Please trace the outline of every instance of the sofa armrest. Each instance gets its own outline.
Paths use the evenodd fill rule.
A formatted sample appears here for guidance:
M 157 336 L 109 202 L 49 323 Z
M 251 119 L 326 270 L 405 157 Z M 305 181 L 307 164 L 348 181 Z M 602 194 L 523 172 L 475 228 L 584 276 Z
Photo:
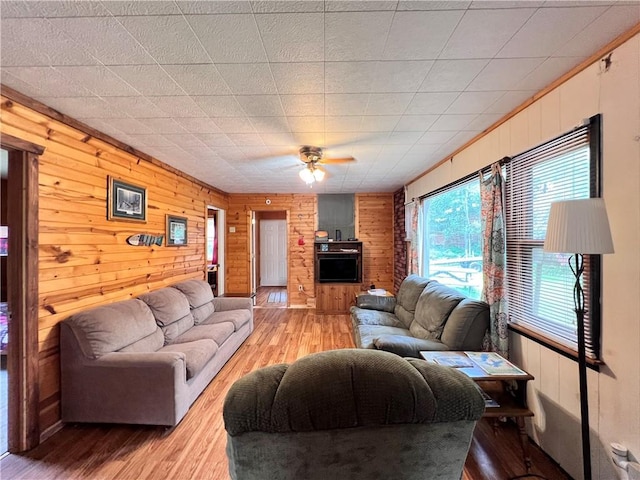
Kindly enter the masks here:
M 245 297 L 215 297 L 213 300 L 213 304 L 216 311 L 224 311 L 244 309 L 249 310 L 252 312 L 253 308 L 253 302 L 251 298 Z
M 421 358 L 419 351 L 442 351 L 449 350 L 448 346 L 436 340 L 429 340 L 413 337 L 400 335 L 384 334 L 375 339 L 373 343 L 376 349 L 390 352 L 405 357 Z
M 184 396 L 188 394 L 186 387 L 186 371 L 184 354 L 177 352 L 147 352 L 143 353 L 113 352 L 94 360 L 75 357 L 62 363 L 62 419 L 66 422 L 85 422 L 175 425 L 183 415 Z
M 363 309 L 383 311 L 393 313 L 396 305 L 396 298 L 394 297 L 365 294 L 358 294 L 356 302 L 356 306 Z

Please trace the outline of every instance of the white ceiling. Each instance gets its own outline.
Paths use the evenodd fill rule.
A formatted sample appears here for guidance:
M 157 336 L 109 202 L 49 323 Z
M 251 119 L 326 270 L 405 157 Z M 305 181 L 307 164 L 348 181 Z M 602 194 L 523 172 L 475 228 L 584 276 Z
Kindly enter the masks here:
M 295 154 L 301 144 L 324 146 L 328 156 L 355 156 L 356 163 L 326 166 L 328 177 L 312 189 L 316 193 L 393 191 L 410 181 L 623 32 L 640 22 L 640 1 L 122 1 L 1 1 L 1 82 L 226 192 L 310 192 L 297 175 L 301 166 Z

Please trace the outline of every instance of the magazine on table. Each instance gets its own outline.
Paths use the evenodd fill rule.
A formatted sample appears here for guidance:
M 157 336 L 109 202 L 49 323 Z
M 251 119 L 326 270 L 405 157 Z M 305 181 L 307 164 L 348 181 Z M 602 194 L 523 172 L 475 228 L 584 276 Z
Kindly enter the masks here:
M 463 353 L 453 352 L 443 352 L 432 355 L 432 360 L 441 365 L 446 366 L 458 368 L 473 367 L 475 366 L 469 357 Z
M 498 354 L 494 352 L 465 352 L 466 356 L 474 363 L 489 375 L 527 375 L 527 373 L 520 369 Z

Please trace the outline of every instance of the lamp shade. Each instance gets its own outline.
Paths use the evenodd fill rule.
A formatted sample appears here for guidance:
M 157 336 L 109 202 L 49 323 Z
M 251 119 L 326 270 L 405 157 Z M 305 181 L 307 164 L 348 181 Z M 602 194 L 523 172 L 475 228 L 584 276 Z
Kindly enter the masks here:
M 614 252 L 605 204 L 602 198 L 583 199 L 555 202 L 551 204 L 544 247 L 545 251 L 553 252 L 589 254 L 602 254 Z
M 299 174 L 300 178 L 308 184 L 310 184 L 314 183 L 315 179 L 313 173 L 309 168 L 306 167 L 300 171 Z

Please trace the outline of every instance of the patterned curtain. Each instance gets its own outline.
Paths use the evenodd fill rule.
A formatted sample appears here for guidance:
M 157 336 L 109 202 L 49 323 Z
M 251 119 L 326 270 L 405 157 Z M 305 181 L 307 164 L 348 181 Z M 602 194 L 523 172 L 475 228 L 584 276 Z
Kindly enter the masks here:
M 484 342 L 484 350 L 494 351 L 508 358 L 507 305 L 505 282 L 505 259 L 506 255 L 504 209 L 504 181 L 499 163 L 494 163 L 491 168 L 491 175 L 484 179 L 481 173 L 481 200 L 483 243 L 483 283 L 482 300 L 489 304 L 490 312 L 490 328 Z
M 421 202 L 414 198 L 410 227 L 411 229 L 411 239 L 409 255 L 409 274 L 420 274 L 420 252 L 422 248 L 421 241 L 422 236 L 421 233 Z

